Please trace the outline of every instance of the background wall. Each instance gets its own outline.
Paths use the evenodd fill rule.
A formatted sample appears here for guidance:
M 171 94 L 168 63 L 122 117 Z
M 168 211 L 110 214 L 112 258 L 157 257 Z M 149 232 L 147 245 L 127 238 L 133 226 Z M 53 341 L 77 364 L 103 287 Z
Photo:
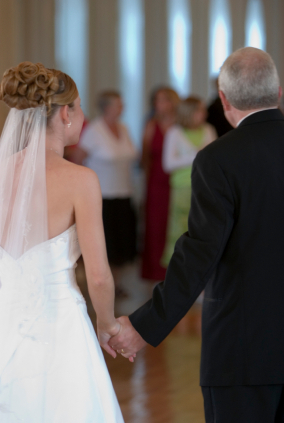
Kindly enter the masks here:
M 83 82 L 87 88 L 84 98 L 84 110 L 89 119 L 95 115 L 94 98 L 101 89 L 116 88 L 121 90 L 126 98 L 133 99 L 133 104 L 137 104 L 136 116 L 132 109 L 134 124 L 131 120 L 131 114 L 127 116 L 128 123 L 132 128 L 134 138 L 138 142 L 143 121 L 143 115 L 148 106 L 148 96 L 151 89 L 157 85 L 170 83 L 169 60 L 169 0 L 79 0 L 85 2 L 87 13 L 83 39 L 78 31 L 82 31 L 74 19 L 70 24 L 74 26 L 73 38 L 66 33 L 66 50 L 64 45 L 61 47 L 64 57 L 61 66 L 73 69 L 62 69 L 71 73 L 77 65 L 84 70 Z M 63 6 L 72 16 L 73 0 L 0 0 L 0 75 L 6 69 L 24 60 L 40 61 L 49 67 L 58 67 L 58 51 L 56 42 L 58 35 L 58 20 L 57 22 L 57 34 L 55 30 L 56 15 L 59 2 L 64 2 Z M 209 75 L 209 48 L 210 0 L 186 0 L 190 9 L 191 25 L 191 39 L 189 43 L 191 50 L 190 70 L 191 76 L 191 92 L 200 95 L 208 101 L 212 91 Z M 263 0 L 266 30 L 266 50 L 271 54 L 277 65 L 282 83 L 284 85 L 284 0 Z M 125 65 L 121 61 L 121 46 L 123 34 L 127 34 L 127 28 L 121 27 L 122 11 L 136 3 L 142 18 L 135 23 L 132 29 L 139 40 L 139 64 L 136 73 L 136 90 L 125 77 Z M 247 0 L 228 0 L 230 10 L 232 31 L 232 50 L 243 46 L 245 41 L 245 23 Z M 80 63 L 82 55 L 76 46 L 74 38 L 79 37 L 84 42 L 87 53 L 85 63 Z M 0 129 L 3 125 L 7 111 L 5 106 L 0 104 Z M 66 51 L 72 58 L 66 63 Z M 126 48 L 133 48 L 129 39 Z M 65 35 L 62 28 L 61 40 Z M 138 54 L 134 49 L 133 54 Z

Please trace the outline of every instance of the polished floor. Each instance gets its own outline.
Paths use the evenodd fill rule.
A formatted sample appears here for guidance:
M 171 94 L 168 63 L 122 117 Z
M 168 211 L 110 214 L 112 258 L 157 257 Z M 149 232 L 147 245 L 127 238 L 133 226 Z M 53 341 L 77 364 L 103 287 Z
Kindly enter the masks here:
M 134 364 L 119 356 L 115 359 L 105 354 L 106 361 L 121 408 L 126 423 L 204 423 L 203 401 L 199 384 L 199 367 L 201 342 L 200 338 L 201 322 L 201 310 L 199 305 L 195 305 L 164 342 L 156 348 L 148 346 L 138 354 Z M 133 265 L 125 269 L 123 277 L 123 284 L 129 295 L 128 299 L 117 301 L 116 306 L 116 314 L 118 315 L 130 313 L 141 304 L 147 300 L 150 294 L 150 286 L 139 279 L 138 272 L 138 265 Z M 83 264 L 79 262 L 77 273 L 78 282 L 82 291 L 86 298 L 90 317 L 95 326 L 95 314 L 88 296 Z

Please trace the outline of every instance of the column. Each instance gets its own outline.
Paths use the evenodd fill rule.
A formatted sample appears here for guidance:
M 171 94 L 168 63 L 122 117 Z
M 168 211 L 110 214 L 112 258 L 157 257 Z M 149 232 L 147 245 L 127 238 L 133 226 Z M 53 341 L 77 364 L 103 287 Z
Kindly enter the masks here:
M 263 0 L 266 20 L 266 38 L 267 42 L 266 47 L 267 52 L 271 55 L 275 62 L 279 73 L 281 83 L 284 84 L 284 48 L 283 44 L 284 36 L 283 20 L 284 12 L 284 4 L 283 0 Z
M 118 43 L 118 0 L 89 0 L 89 89 L 89 117 L 92 118 L 96 115 L 95 100 L 99 91 L 107 89 L 119 89 Z
M 207 100 L 209 95 L 209 0 L 201 0 L 195 1 L 195 0 L 191 2 L 192 20 L 192 93 L 198 95 Z
M 246 6 L 247 0 L 238 0 L 237 2 L 234 0 L 230 0 L 231 15 L 232 27 L 232 52 L 240 48 L 244 47 L 245 41 L 245 28 L 246 10 Z
M 167 2 L 166 0 L 144 0 L 145 16 L 145 84 L 146 106 L 148 108 L 148 100 L 150 92 L 156 87 L 160 85 L 169 85 L 168 60 L 168 25 Z

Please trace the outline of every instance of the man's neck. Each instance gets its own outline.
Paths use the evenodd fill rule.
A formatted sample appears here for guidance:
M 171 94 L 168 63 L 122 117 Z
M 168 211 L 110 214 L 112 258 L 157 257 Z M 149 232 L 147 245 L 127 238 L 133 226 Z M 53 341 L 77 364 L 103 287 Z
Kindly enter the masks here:
M 239 126 L 242 121 L 249 116 L 255 113 L 257 113 L 266 110 L 276 109 L 278 107 L 271 107 L 269 108 L 265 108 L 249 110 L 249 111 L 242 112 L 236 124 L 236 127 Z
M 275 109 L 277 108 L 277 106 L 268 108 L 253 109 L 244 111 L 239 110 L 231 106 L 231 107 L 230 111 L 224 113 L 227 119 L 234 128 L 235 128 L 248 116 L 258 112 L 266 110 Z

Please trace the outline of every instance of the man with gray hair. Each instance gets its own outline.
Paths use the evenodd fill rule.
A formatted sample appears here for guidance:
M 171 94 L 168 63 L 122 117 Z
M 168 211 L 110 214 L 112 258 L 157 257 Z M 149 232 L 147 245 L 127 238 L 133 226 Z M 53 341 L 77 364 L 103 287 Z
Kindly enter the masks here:
M 228 111 L 227 108 L 228 102 L 234 109 L 233 114 L 226 115 L 227 119 L 234 126 L 238 126 L 240 115 L 243 118 L 253 113 L 264 109 L 277 108 L 279 100 L 282 94 L 279 87 L 279 77 L 274 63 L 271 57 L 263 51 L 252 47 L 248 47 L 235 51 L 225 62 L 221 68 L 219 79 L 219 90 L 225 113 Z
M 204 399 L 206 423 L 284 423 L 284 146 L 284 117 L 277 107 L 281 92 L 277 71 L 271 57 L 263 51 L 253 48 L 243 48 L 232 54 L 222 66 L 219 78 L 220 95 L 227 119 L 235 128 L 199 152 L 194 162 L 192 174 L 192 201 L 188 224 L 188 230 L 177 242 L 167 273 L 165 281 L 155 287 L 152 299 L 128 317 L 119 318 L 122 328 L 118 335 L 110 340 L 110 345 L 127 357 L 134 354 L 147 343 L 157 346 L 187 312 L 201 292 L 205 289 L 202 322 L 201 383 Z

